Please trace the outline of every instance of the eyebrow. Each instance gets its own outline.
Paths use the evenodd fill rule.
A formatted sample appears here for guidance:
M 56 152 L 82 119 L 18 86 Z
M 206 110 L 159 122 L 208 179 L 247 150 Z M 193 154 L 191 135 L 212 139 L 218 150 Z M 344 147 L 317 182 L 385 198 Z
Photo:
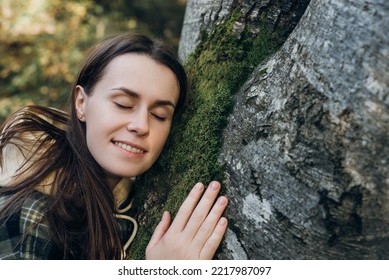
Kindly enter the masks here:
M 110 90 L 118 90 L 123 92 L 131 97 L 138 99 L 140 99 L 140 95 L 136 92 L 130 89 L 123 87 L 119 87 L 117 88 L 113 88 Z M 157 100 L 154 102 L 155 106 L 171 106 L 174 110 L 176 107 L 176 105 L 172 102 L 168 100 Z

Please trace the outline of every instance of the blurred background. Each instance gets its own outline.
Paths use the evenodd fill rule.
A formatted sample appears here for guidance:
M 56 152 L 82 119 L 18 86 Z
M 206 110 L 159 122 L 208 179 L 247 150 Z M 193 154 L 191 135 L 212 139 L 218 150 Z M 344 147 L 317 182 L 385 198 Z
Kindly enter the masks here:
M 50 0 L 0 0 L 0 124 L 11 113 L 22 106 L 29 104 L 36 104 L 61 108 L 66 104 L 73 81 L 85 50 L 98 40 L 113 34 L 125 31 L 141 32 L 166 41 L 177 50 L 187 0 L 80 0 L 76 1 Z

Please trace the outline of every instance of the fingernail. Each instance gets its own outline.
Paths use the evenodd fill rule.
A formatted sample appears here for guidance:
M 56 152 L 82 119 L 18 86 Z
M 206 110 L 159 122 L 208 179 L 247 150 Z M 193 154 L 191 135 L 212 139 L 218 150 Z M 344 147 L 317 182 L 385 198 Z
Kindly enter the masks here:
M 221 205 L 225 205 L 227 202 L 227 198 L 225 197 L 219 197 L 217 202 Z
M 220 217 L 219 224 L 219 225 L 223 226 L 226 225 L 227 221 L 228 220 L 224 217 L 222 217 L 221 219 Z
M 215 190 L 215 191 L 219 189 L 219 183 L 215 182 L 212 182 L 210 187 L 214 190 Z
M 195 185 L 195 189 L 198 191 L 202 191 L 203 189 L 203 184 L 200 182 L 199 182 Z

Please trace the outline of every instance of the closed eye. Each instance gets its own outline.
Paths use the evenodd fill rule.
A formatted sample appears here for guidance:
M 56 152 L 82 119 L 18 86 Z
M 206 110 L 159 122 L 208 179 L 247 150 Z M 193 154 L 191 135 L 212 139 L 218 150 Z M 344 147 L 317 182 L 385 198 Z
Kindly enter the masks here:
M 167 118 L 166 117 L 155 114 L 153 114 L 151 115 L 159 121 L 165 121 Z
M 124 110 L 128 109 L 132 109 L 134 107 L 125 105 L 118 103 L 114 102 L 115 106 L 120 109 Z

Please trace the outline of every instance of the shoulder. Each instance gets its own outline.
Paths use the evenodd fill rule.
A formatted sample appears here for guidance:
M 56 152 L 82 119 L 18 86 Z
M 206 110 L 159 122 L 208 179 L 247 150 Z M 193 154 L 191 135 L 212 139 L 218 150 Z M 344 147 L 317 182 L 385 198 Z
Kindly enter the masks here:
M 49 227 L 45 218 L 45 214 L 48 206 L 48 196 L 39 192 L 35 191 L 32 195 L 25 199 L 19 210 L 6 218 L 0 221 L 0 259 L 49 259 L 53 253 L 55 248 L 51 240 L 51 236 Z M 2 196 L 0 199 L 0 209 L 10 197 L 11 196 Z
M 25 199 L 21 208 L 20 217 L 20 226 L 23 232 L 28 232 L 31 236 L 36 231 L 38 227 L 48 229 L 47 222 L 46 224 L 45 214 L 47 210 L 48 204 L 48 196 L 44 194 L 37 191 L 34 191 L 31 196 L 30 196 Z M 42 231 L 46 233 L 46 230 Z

